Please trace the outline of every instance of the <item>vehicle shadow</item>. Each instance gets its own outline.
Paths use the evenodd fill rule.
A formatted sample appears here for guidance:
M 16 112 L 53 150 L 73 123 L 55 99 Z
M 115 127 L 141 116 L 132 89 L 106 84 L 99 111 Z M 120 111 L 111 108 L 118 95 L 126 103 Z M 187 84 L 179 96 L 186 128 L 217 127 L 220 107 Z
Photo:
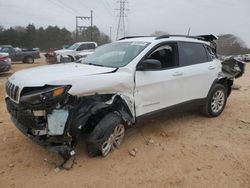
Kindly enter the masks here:
M 202 116 L 197 106 L 195 107 L 190 106 L 189 109 L 185 108 L 183 108 L 172 110 L 167 112 L 159 113 L 159 114 L 142 119 L 139 119 L 132 127 L 127 129 L 125 138 L 124 143 L 126 145 L 131 145 L 127 143 L 133 143 L 136 138 L 141 137 L 145 142 L 146 145 L 147 143 L 149 138 L 154 134 L 160 130 L 160 132 L 164 130 L 165 129 L 178 129 L 186 123 L 182 123 L 180 122 L 192 119 L 196 117 Z M 88 155 L 87 147 L 86 146 L 86 142 L 88 138 L 88 134 L 83 134 L 80 138 L 78 144 L 77 143 L 76 153 L 79 153 L 80 158 L 85 158 L 83 159 L 91 158 L 93 158 L 92 157 Z M 174 122 L 179 122 L 177 123 Z M 121 146 L 122 147 L 123 143 Z
M 0 73 L 0 78 L 5 77 L 9 77 L 14 73 L 12 72 L 3 72 L 5 73 Z

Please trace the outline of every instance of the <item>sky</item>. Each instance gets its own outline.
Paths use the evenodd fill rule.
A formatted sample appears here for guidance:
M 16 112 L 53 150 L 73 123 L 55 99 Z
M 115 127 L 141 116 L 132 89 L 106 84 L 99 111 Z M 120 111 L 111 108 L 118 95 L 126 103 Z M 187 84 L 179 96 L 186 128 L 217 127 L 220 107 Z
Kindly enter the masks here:
M 128 0 L 126 7 L 130 10 L 126 12 L 125 25 L 127 35 L 149 35 L 157 31 L 164 31 L 173 34 L 187 34 L 189 27 L 191 35 L 208 34 L 234 34 L 240 37 L 250 48 L 250 0 Z M 65 27 L 71 31 L 75 30 L 75 16 L 89 16 L 92 9 L 94 13 L 94 25 L 96 25 L 105 33 L 109 35 L 111 26 L 112 39 L 116 39 L 116 33 L 118 22 L 119 11 L 114 9 L 119 8 L 118 0 L 0 0 L 0 24 L 6 28 L 19 25 L 25 26 L 31 23 L 38 27 L 40 26 L 57 25 L 60 27 Z M 85 20 L 80 24 L 87 25 L 91 24 Z

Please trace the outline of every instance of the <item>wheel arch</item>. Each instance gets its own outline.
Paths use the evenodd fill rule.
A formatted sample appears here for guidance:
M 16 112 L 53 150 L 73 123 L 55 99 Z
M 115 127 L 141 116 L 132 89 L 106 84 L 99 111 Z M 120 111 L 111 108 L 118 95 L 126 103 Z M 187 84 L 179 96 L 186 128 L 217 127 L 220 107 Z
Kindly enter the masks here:
M 34 57 L 31 55 L 27 55 L 23 57 L 22 61 L 25 62 L 27 58 L 32 58 L 34 61 Z
M 233 86 L 234 81 L 233 79 L 229 79 L 226 77 L 222 77 L 220 78 L 216 78 L 211 86 L 207 95 L 208 96 L 214 86 L 214 85 L 219 84 L 223 85 L 226 89 L 227 91 L 227 97 L 229 97 L 231 93 L 232 89 L 232 84 Z
M 67 55 L 70 59 L 71 57 L 71 59 L 73 63 L 76 59 L 71 55 Z
M 82 132 L 92 131 L 101 119 L 106 115 L 111 112 L 115 112 L 120 116 L 127 126 L 132 126 L 135 122 L 135 118 L 132 111 L 131 111 L 128 103 L 122 95 L 118 94 L 100 94 L 102 95 L 97 95 L 78 98 L 74 98 L 73 107 L 70 111 L 70 117 L 67 123 L 68 130 L 72 136 L 77 138 L 80 134 Z

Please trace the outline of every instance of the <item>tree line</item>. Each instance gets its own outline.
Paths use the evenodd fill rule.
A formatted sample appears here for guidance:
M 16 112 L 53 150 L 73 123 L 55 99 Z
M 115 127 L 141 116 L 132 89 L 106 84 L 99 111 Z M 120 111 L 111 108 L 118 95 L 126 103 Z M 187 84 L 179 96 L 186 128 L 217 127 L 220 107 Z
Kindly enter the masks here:
M 234 35 L 230 34 L 223 34 L 225 35 L 220 35 L 218 36 L 217 45 L 217 53 L 221 55 L 237 55 L 246 54 L 250 54 L 250 49 L 249 49 L 244 41 L 238 37 Z
M 8 44 L 15 47 L 26 48 L 39 48 L 42 50 L 46 50 L 50 48 L 62 48 L 63 45 L 70 45 L 76 42 L 76 35 L 75 31 L 71 32 L 65 28 L 60 28 L 56 26 L 49 26 L 46 28 L 41 27 L 37 28 L 32 24 L 30 24 L 26 27 L 18 26 L 6 29 L 0 26 L 0 45 Z M 224 34 L 218 36 L 217 45 L 217 50 L 218 54 L 223 55 L 229 55 L 250 54 L 250 50 L 247 46 L 243 40 L 236 36 L 231 34 Z M 100 45 L 111 42 L 111 39 L 105 33 L 101 32 L 97 26 L 93 26 L 92 31 L 93 41 L 97 42 L 99 46 Z M 82 42 L 86 41 L 90 41 L 91 37 L 91 27 L 88 27 L 78 33 L 77 41 L 81 41 Z M 160 36 L 158 35 L 168 34 L 168 32 L 162 31 L 155 31 L 151 36 Z
M 90 26 L 78 33 L 77 41 L 76 41 L 75 32 L 71 32 L 65 28 L 60 28 L 57 26 L 49 26 L 46 28 L 41 27 L 37 28 L 32 24 L 30 24 L 26 27 L 18 26 L 6 29 L 0 25 L 0 45 L 11 45 L 15 47 L 26 48 L 38 48 L 42 50 L 46 50 L 50 48 L 62 48 L 63 45 L 70 45 L 75 42 L 80 42 L 90 41 L 90 33 L 91 29 Z M 100 45 L 110 42 L 110 39 L 105 33 L 101 32 L 97 26 L 93 26 L 92 30 L 93 34 L 93 41 L 97 42 Z

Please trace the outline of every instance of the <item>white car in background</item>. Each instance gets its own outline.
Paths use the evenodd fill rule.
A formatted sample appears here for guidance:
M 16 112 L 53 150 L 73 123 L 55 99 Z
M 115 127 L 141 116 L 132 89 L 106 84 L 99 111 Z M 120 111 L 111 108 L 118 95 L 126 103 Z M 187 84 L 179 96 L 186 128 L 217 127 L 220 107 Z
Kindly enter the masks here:
M 79 42 L 74 44 L 67 49 L 58 50 L 54 52 L 56 56 L 57 60 L 57 62 L 61 62 L 62 58 L 70 58 L 70 61 L 73 62 L 81 58 L 82 58 L 86 57 L 94 52 L 94 51 L 98 46 L 96 42 Z

